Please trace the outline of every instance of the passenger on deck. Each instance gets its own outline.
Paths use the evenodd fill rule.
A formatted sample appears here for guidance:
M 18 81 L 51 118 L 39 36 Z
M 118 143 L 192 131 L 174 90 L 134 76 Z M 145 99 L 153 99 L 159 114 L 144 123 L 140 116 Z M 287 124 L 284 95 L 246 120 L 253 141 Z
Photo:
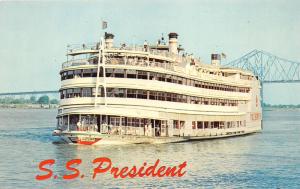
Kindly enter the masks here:
M 161 44 L 160 38 L 159 40 L 158 38 L 157 45 L 157 46 Z
M 148 45 L 147 40 L 145 40 L 144 45 L 144 51 L 147 52 L 148 50 Z
M 77 123 L 77 131 L 80 131 L 81 129 L 81 122 L 79 120 Z
M 127 44 L 123 43 L 121 45 L 121 49 L 120 47 L 121 51 L 123 49 L 125 49 L 126 45 Z

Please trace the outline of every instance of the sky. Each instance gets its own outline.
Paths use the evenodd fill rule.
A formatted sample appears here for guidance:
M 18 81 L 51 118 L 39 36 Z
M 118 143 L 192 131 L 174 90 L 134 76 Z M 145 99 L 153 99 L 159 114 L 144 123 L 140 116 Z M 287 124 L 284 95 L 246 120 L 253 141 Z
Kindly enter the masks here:
M 0 92 L 7 92 L 41 90 L 58 90 L 60 86 L 59 72 L 62 62 L 66 61 L 66 48 L 68 44 L 79 44 L 97 42 L 103 33 L 101 29 L 101 19 L 108 22 L 108 31 L 115 34 L 115 44 L 125 43 L 143 43 L 145 39 L 150 43 L 155 43 L 162 34 L 167 38 L 168 32 L 177 32 L 179 36 L 179 43 L 183 45 L 186 51 L 192 53 L 209 64 L 211 52 L 224 52 L 227 56 L 225 62 L 229 62 L 255 49 L 263 50 L 287 59 L 300 62 L 300 1 L 262 0 L 253 0 L 249 1 L 241 0 L 159 0 L 121 0 L 98 1 L 0 1 Z M 273 104 L 300 104 L 300 84 L 267 84 L 264 88 L 265 103 Z

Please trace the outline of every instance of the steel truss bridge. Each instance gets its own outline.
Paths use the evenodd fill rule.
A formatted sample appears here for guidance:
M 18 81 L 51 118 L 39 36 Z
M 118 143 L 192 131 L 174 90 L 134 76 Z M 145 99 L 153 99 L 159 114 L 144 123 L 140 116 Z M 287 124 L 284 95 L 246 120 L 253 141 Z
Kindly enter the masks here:
M 278 57 L 268 52 L 260 50 L 254 50 L 237 59 L 226 64 L 225 66 L 235 67 L 251 71 L 258 77 L 261 82 L 261 99 L 263 103 L 263 85 L 266 83 L 300 83 L 300 62 L 293 61 Z
M 264 51 L 258 50 L 254 50 L 239 58 L 226 64 L 226 66 L 230 66 L 248 70 L 253 72 L 256 76 L 257 75 L 262 83 L 285 83 L 300 82 L 300 62 L 297 62 L 278 57 L 270 53 Z
M 300 62 L 293 61 L 278 57 L 270 53 L 260 50 L 254 50 L 241 57 L 224 65 L 225 66 L 235 67 L 248 70 L 254 73 L 258 77 L 261 82 L 262 90 L 261 89 L 262 101 L 263 99 L 263 83 L 293 83 L 300 82 Z M 4 93 L 0 93 L 0 98 L 8 96 L 12 96 L 13 97 L 18 96 L 41 95 L 58 95 L 59 91 L 57 90 L 51 90 L 47 91 L 38 91 L 20 92 Z

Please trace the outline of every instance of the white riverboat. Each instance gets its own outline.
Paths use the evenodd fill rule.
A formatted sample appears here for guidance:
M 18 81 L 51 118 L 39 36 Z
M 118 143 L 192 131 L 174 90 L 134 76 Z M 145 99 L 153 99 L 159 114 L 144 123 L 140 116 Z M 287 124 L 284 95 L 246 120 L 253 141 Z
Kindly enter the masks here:
M 170 32 L 168 43 L 161 39 L 153 46 L 146 42 L 141 46 L 128 46 L 124 44 L 117 48 L 113 43 L 114 35 L 106 32 L 101 42 L 91 45 L 70 46 L 67 54 L 68 60 L 63 63 L 61 71 L 60 104 L 57 117 L 57 127 L 53 134 L 59 136 L 68 143 L 87 144 L 117 144 L 140 143 L 164 143 L 208 139 L 244 135 L 261 131 L 262 125 L 260 98 L 260 82 L 251 72 L 235 68 L 220 66 L 221 54 L 211 54 L 211 64 L 205 64 L 199 59 L 186 54 L 178 43 L 178 35 Z

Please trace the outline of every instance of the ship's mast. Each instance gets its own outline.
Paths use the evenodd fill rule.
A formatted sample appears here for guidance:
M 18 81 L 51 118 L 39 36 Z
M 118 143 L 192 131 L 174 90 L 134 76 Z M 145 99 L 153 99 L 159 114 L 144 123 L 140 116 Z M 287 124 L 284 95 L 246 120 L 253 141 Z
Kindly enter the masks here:
M 103 80 L 104 96 L 104 102 L 106 107 L 107 105 L 107 98 L 106 83 L 106 70 L 105 68 L 107 67 L 105 66 L 106 64 L 105 48 L 105 44 L 102 36 L 102 47 L 101 45 L 102 51 L 102 60 L 103 76 Z M 99 71 L 99 68 L 98 69 Z
M 105 53 L 105 48 L 104 37 L 102 36 L 100 41 L 100 45 L 98 57 L 97 75 L 96 80 L 95 102 L 94 104 L 95 108 L 97 105 L 97 101 L 99 90 L 99 85 L 100 69 L 102 66 L 103 70 L 103 80 L 104 96 L 104 100 L 105 106 L 107 106 L 107 102 L 106 97 L 107 97 L 106 92 L 106 77 L 105 64 L 106 60 Z

